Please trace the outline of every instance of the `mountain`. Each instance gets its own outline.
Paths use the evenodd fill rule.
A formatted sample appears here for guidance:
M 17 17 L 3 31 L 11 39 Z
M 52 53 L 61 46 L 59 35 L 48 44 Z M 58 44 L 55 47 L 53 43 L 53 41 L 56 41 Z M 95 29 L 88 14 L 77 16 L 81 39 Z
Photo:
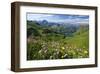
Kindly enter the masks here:
M 58 23 L 52 22 L 50 22 L 46 20 L 41 20 L 43 21 L 33 21 L 35 22 L 39 25 L 46 26 L 54 26 L 54 25 L 58 26 L 63 25 Z
M 46 30 L 47 32 L 47 30 L 51 32 L 52 30 L 52 33 L 61 34 L 65 35 L 66 36 L 73 36 L 73 32 L 74 33 L 79 29 L 81 28 L 89 30 L 87 29 L 89 28 L 88 24 L 83 25 L 85 24 L 78 24 L 74 23 L 76 24 L 68 23 L 62 22 L 64 23 L 60 22 L 56 23 L 57 22 L 50 22 L 46 20 L 41 20 L 43 21 L 28 21 L 28 27 L 31 26 L 34 28 L 37 28 L 39 30 Z

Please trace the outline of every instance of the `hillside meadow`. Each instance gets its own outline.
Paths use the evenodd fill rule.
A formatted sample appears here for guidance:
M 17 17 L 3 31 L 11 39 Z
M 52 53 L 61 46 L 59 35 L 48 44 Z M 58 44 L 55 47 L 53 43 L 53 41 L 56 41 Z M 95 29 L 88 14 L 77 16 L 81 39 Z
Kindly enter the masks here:
M 81 26 L 81 24 L 77 26 L 75 25 L 70 25 L 62 24 L 64 25 L 57 23 L 52 23 L 46 22 L 48 21 L 44 20 L 43 23 L 40 23 L 36 21 L 27 21 L 27 60 L 40 60 L 57 59 L 73 59 L 84 58 L 88 58 L 89 56 L 89 26 L 87 25 L 82 24 Z M 50 25 L 51 24 L 57 24 L 55 25 Z M 47 25 L 48 23 L 50 24 L 48 25 Z

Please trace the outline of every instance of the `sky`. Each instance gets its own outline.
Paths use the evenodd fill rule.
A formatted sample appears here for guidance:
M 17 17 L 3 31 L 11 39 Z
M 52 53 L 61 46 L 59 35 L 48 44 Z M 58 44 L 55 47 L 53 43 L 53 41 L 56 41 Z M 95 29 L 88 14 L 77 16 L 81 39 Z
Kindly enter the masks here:
M 33 13 L 27 13 L 27 20 L 31 20 L 38 21 L 46 20 L 50 22 L 57 22 L 70 23 L 84 23 L 88 24 L 89 22 L 89 16 L 87 15 L 76 15 L 62 14 L 39 14 L 35 13 L 37 14 Z

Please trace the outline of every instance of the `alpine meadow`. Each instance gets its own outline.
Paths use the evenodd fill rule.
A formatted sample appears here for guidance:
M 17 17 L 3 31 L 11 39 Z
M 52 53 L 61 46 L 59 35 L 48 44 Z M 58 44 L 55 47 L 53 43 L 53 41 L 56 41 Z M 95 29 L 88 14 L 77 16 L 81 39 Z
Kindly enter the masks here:
M 27 60 L 45 60 L 62 59 L 74 59 L 85 58 L 89 58 L 89 16 L 87 15 L 82 15 L 66 14 L 52 14 L 36 13 L 27 13 L 27 20 L 26 18 L 27 26 Z

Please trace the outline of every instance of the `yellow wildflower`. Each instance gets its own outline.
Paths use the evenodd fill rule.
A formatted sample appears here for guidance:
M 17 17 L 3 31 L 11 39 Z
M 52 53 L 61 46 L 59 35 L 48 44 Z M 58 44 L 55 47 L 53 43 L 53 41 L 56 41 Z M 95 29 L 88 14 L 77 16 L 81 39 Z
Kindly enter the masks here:
M 64 58 L 64 56 L 61 56 L 61 58 Z
M 63 47 L 61 47 L 61 49 L 66 49 Z
M 87 52 L 89 51 L 84 51 L 85 54 L 89 53 Z

